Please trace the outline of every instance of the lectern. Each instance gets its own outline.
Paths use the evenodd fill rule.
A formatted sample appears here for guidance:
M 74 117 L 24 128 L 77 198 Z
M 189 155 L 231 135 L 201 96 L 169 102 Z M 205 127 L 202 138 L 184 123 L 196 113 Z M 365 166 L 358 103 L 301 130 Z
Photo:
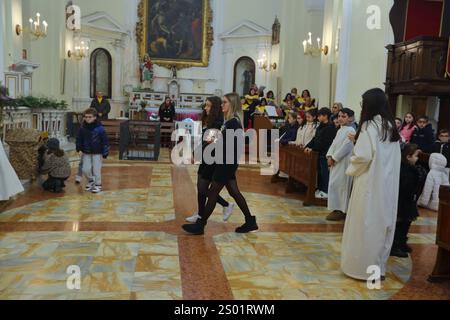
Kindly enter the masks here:
M 442 186 L 440 190 L 440 203 L 438 220 L 437 235 L 437 244 L 439 247 L 436 264 L 433 272 L 429 279 L 430 282 L 438 282 L 446 280 L 450 280 L 450 187 L 446 186 Z

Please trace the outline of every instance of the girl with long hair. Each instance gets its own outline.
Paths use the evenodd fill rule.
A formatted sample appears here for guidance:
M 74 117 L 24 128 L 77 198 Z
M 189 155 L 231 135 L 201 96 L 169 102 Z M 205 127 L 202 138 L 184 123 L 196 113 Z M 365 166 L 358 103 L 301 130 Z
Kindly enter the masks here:
M 239 95 L 235 93 L 231 93 L 224 96 L 222 105 L 222 109 L 225 117 L 225 122 L 222 128 L 222 134 L 221 138 L 224 149 L 223 155 L 224 159 L 215 165 L 215 169 L 212 178 L 212 182 L 208 194 L 208 198 L 204 214 L 195 224 L 184 225 L 183 229 L 187 232 L 194 235 L 200 235 L 204 234 L 204 229 L 210 216 L 213 212 L 216 206 L 220 192 L 226 187 L 229 193 L 233 198 L 245 216 L 245 224 L 235 230 L 238 233 L 246 233 L 258 230 L 255 216 L 252 216 L 245 199 L 239 190 L 237 182 L 236 175 L 239 165 L 240 154 L 238 154 L 238 135 L 243 134 L 242 117 L 242 109 Z M 227 131 L 229 136 L 234 137 L 234 141 L 227 141 Z M 226 155 L 233 152 L 233 159 Z
M 208 97 L 206 100 L 205 110 L 202 118 L 203 126 L 203 130 L 202 143 L 201 147 L 203 152 L 210 142 L 207 134 L 214 134 L 214 130 L 220 130 L 224 122 L 224 116 L 221 108 L 222 100 L 218 97 Z M 198 213 L 196 213 L 192 216 L 186 219 L 187 222 L 195 223 L 204 213 L 209 187 L 211 183 L 215 168 L 215 164 L 208 164 L 204 161 L 204 157 L 202 157 L 202 162 L 198 171 L 197 189 L 198 201 Z M 228 221 L 233 211 L 235 204 L 231 204 L 229 203 L 219 195 L 217 202 L 224 208 L 223 213 L 223 217 L 224 221 Z
M 341 267 L 344 273 L 350 277 L 361 280 L 368 280 L 373 273 L 369 268 L 378 267 L 382 281 L 386 274 L 386 267 L 394 239 L 399 193 L 400 167 L 401 161 L 400 138 L 385 92 L 380 89 L 373 89 L 366 92 L 362 97 L 362 108 L 360 125 L 356 135 L 356 144 L 346 174 L 353 177 L 354 181 L 342 243 Z
M 407 113 L 405 116 L 402 126 L 400 130 L 400 135 L 402 139 L 402 141 L 406 143 L 410 143 L 413 133 L 416 128 L 416 119 L 415 115 L 411 113 Z

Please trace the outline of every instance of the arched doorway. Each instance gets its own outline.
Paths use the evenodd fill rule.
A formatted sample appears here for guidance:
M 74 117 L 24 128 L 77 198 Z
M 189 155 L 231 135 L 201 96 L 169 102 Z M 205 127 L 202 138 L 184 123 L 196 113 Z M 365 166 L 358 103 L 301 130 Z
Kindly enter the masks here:
M 239 95 L 244 96 L 248 94 L 251 86 L 255 83 L 256 69 L 256 65 L 253 59 L 245 56 L 238 59 L 235 64 L 234 69 L 234 79 L 233 90 L 239 94 Z
M 90 64 L 90 95 L 92 99 L 96 96 L 96 92 L 101 92 L 108 98 L 112 98 L 112 59 L 110 53 L 106 49 L 100 48 L 94 51 L 91 55 Z

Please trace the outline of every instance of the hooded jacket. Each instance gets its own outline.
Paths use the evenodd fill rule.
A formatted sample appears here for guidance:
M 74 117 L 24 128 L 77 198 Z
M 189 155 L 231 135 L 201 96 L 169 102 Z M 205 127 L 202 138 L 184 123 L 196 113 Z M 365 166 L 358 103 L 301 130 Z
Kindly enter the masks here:
M 432 210 L 438 211 L 439 205 L 439 190 L 441 186 L 446 186 L 450 185 L 449 180 L 448 174 L 446 170 L 447 160 L 442 154 L 435 153 L 430 156 L 429 165 L 430 171 L 427 177 L 423 192 L 419 200 L 419 205 Z

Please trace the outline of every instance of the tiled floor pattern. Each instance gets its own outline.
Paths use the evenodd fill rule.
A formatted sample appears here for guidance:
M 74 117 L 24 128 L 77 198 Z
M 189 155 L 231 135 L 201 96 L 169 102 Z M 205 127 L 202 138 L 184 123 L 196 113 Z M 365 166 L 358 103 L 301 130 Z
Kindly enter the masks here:
M 124 299 L 129 300 L 133 295 L 136 299 L 163 300 L 182 299 L 177 237 L 162 233 L 92 232 L 56 232 L 52 233 L 38 232 L 36 233 L 16 233 L 0 234 L 0 299 L 61 299 L 65 300 L 82 299 Z M 67 271 L 70 266 L 78 266 L 81 273 L 81 290 L 71 290 L 66 286 L 70 275 Z

